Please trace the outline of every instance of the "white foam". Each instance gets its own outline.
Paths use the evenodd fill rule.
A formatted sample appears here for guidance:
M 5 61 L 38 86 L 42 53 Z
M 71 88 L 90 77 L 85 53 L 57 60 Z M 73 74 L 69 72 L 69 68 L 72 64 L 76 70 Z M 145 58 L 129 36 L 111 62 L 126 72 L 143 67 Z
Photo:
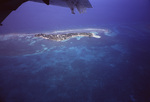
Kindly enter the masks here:
M 101 36 L 97 35 L 99 33 L 95 32 L 90 32 L 92 33 L 92 37 L 97 38 L 101 38 Z
M 60 30 L 52 32 L 53 33 L 57 33 L 55 34 L 59 33 L 63 33 L 76 32 L 82 32 L 86 31 L 84 32 L 89 31 L 97 31 L 108 32 L 108 30 L 106 29 L 92 28 L 87 28 L 83 29 L 74 29 L 64 30 Z
M 101 36 L 95 35 L 92 36 L 95 38 L 101 38 Z

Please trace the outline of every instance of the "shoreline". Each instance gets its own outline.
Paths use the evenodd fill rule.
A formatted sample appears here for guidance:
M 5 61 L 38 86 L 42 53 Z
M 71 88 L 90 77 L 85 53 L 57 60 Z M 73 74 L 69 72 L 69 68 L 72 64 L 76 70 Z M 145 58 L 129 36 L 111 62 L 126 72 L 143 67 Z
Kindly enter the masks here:
M 87 33 L 84 32 L 80 33 L 74 33 L 60 34 L 36 34 L 35 37 L 39 37 L 50 40 L 57 41 L 62 41 L 67 40 L 72 38 L 81 37 L 88 37 L 101 38 L 101 36 L 97 35 L 96 34 L 92 32 L 93 33 Z

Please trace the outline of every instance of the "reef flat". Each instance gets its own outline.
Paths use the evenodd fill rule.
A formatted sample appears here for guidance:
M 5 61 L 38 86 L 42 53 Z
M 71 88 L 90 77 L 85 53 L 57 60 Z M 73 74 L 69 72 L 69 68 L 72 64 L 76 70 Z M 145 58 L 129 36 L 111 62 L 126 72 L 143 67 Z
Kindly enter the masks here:
M 80 37 L 91 37 L 100 38 L 101 36 L 94 34 L 96 33 L 90 33 L 92 32 L 89 33 L 84 32 L 80 33 L 74 33 L 60 34 L 36 34 L 35 37 L 42 37 L 42 38 L 56 41 L 62 41 L 67 40 L 71 38 Z

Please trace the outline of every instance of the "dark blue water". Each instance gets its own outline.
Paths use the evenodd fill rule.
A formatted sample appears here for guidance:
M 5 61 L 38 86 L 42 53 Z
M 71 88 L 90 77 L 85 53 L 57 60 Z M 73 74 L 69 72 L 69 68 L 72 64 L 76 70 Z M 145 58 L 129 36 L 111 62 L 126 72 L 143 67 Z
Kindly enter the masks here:
M 122 0 L 110 1 L 91 1 L 94 9 L 88 9 L 86 14 L 81 14 L 71 15 L 69 9 L 60 9 L 60 7 L 46 6 L 42 4 L 32 3 L 27 3 L 23 5 L 9 16 L 3 23 L 5 25 L 0 28 L 1 33 L 0 42 L 0 101 L 3 102 L 150 102 L 150 61 L 150 24 L 149 1 L 140 0 L 126 1 Z M 31 34 L 37 33 L 70 29 L 82 29 L 85 28 L 95 28 L 99 29 L 104 28 L 110 30 L 108 34 L 100 33 L 101 39 L 91 38 L 86 38 L 86 37 L 79 39 L 74 38 L 64 42 L 57 42 L 35 37 Z M 44 13 L 43 10 L 47 10 Z

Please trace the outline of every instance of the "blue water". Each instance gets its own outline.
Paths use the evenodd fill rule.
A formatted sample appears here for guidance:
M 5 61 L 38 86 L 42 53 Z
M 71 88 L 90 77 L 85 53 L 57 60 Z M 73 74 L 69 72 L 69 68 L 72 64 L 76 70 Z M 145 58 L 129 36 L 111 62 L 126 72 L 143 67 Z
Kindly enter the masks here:
M 12 13 L 4 20 L 3 25 L 0 29 L 0 98 L 0 102 L 150 102 L 150 61 L 150 14 L 148 9 L 150 4 L 148 0 L 136 0 L 128 1 L 121 0 L 109 1 L 100 1 L 94 0 L 90 2 L 93 4 L 93 9 L 88 9 L 86 14 L 81 14 L 71 15 L 69 10 L 70 9 L 52 6 L 46 6 L 42 4 L 29 2 L 22 5 L 17 11 Z M 86 28 L 102 29 L 108 29 L 110 33 L 98 33 L 101 37 L 101 39 L 84 37 L 79 39 L 73 38 L 63 42 L 58 42 L 40 38 L 34 37 L 35 33 L 51 32 L 61 30 L 78 29 L 82 30 Z
M 0 71 L 0 94 L 2 102 L 68 102 L 72 101 L 77 102 L 100 102 L 98 101 L 107 102 L 149 102 L 150 100 L 149 94 L 150 86 L 149 80 L 150 54 L 150 50 L 149 45 L 150 37 L 149 33 L 150 33 L 149 25 L 113 25 L 107 27 L 111 29 L 111 32 L 107 34 L 101 34 L 101 39 L 91 38 L 82 38 L 78 40 L 74 38 L 69 40 L 65 42 L 59 42 L 47 40 L 39 38 L 35 38 L 28 35 L 20 37 L 18 34 L 17 37 L 15 37 L 6 35 L 5 39 L 1 39 L 1 44 L 0 59 L 1 60 L 0 65 L 1 66 Z
M 27 2 L 20 6 L 17 10 L 12 12 L 2 23 L 3 25 L 0 29 L 0 34 L 17 33 L 39 33 L 45 31 L 57 30 L 60 29 L 60 30 L 65 29 L 79 28 L 96 27 L 102 25 L 115 24 L 119 24 L 134 23 L 132 24 L 139 23 L 149 23 L 150 21 L 150 11 L 149 13 L 150 7 L 150 1 L 148 0 L 112 0 L 89 0 L 91 3 L 93 7 L 92 9 L 87 9 L 86 13 L 82 14 L 79 14 L 77 10 L 75 10 L 76 15 L 72 15 L 70 9 L 51 5 L 49 6 L 48 6 L 44 4 L 32 2 Z

